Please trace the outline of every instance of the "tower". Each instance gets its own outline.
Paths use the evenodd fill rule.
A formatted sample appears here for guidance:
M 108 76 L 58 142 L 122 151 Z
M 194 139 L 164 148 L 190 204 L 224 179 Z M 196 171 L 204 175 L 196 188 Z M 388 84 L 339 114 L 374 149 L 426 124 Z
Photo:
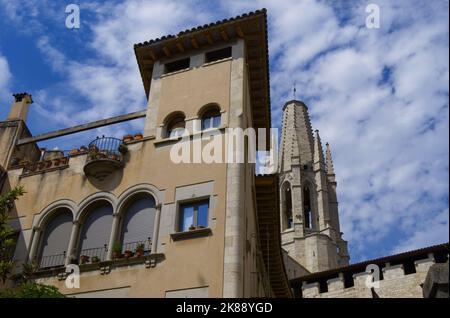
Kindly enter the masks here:
M 283 108 L 283 122 L 280 149 L 279 167 L 280 181 L 280 214 L 282 246 L 289 254 L 294 259 L 311 272 L 317 272 L 348 265 L 349 259 L 347 248 L 347 242 L 343 240 L 340 230 L 336 189 L 336 182 L 329 143 L 326 144 L 326 155 L 324 156 L 322 145 L 318 130 L 313 134 L 307 107 L 302 101 L 293 100 L 286 103 Z

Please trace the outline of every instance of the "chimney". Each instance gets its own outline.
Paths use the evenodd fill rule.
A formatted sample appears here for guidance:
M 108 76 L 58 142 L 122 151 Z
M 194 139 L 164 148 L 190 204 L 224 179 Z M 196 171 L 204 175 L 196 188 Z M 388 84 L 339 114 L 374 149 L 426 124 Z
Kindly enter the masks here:
M 21 93 L 13 94 L 14 98 L 14 102 L 11 107 L 10 112 L 7 118 L 7 120 L 21 120 L 25 122 L 28 114 L 29 106 L 33 102 L 31 94 L 24 92 L 25 93 Z

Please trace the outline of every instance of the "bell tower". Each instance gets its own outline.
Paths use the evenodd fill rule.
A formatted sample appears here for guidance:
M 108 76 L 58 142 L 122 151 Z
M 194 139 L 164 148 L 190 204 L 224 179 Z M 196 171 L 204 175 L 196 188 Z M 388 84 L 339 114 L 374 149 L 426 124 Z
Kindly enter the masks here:
M 295 99 L 286 103 L 283 108 L 283 122 L 280 149 L 279 167 L 280 183 L 280 213 L 282 245 L 289 255 L 293 258 L 310 272 L 318 272 L 342 266 L 348 265 L 349 259 L 347 248 L 347 242 L 343 240 L 340 230 L 336 189 L 336 183 L 330 147 L 327 142 L 325 156 L 318 130 L 313 134 L 307 106 L 302 102 Z

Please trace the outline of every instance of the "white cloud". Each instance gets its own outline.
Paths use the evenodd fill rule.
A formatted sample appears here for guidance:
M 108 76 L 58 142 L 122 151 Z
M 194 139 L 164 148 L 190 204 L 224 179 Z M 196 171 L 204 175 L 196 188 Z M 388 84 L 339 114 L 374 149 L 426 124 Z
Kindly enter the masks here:
M 11 98 L 9 92 L 9 88 L 12 77 L 7 59 L 0 53 L 0 100 L 2 103 L 7 102 L 11 103 Z

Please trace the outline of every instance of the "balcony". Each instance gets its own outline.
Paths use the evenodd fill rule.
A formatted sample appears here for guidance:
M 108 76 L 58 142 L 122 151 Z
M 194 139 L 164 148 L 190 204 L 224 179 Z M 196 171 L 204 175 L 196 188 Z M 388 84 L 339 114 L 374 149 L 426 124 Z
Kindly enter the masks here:
M 87 177 L 91 177 L 98 181 L 102 181 L 115 171 L 123 167 L 123 156 L 127 151 L 127 147 L 122 142 L 122 140 L 116 138 L 103 136 L 97 138 L 88 145 L 88 156 L 84 168 L 84 172 Z

